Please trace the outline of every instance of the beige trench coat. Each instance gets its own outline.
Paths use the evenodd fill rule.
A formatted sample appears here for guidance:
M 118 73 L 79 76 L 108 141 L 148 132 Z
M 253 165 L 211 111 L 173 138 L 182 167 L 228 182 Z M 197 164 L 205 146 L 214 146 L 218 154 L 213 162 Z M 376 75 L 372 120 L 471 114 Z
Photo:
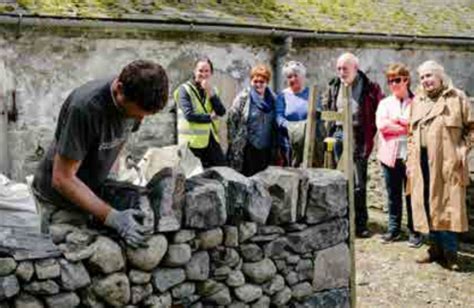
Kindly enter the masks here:
M 468 223 L 466 209 L 466 187 L 469 181 L 469 172 L 467 162 L 467 154 L 474 143 L 474 113 L 466 96 L 461 90 L 450 87 L 442 93 L 438 101 L 434 103 L 424 94 L 416 95 L 412 105 L 410 124 L 410 132 L 408 138 L 408 156 L 409 180 L 411 184 L 411 192 L 414 230 L 428 234 L 430 230 L 439 231 L 465 232 L 468 228 Z M 428 218 L 424 208 L 423 180 L 420 157 L 421 147 L 420 128 L 423 124 L 427 130 L 427 146 L 430 180 L 429 196 L 430 212 Z

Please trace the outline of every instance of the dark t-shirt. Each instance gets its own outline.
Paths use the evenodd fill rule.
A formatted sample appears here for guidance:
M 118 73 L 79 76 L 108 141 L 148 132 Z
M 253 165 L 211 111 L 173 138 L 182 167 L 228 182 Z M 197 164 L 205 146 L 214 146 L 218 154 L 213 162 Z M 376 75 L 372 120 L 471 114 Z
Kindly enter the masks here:
M 77 173 L 78 178 L 95 192 L 106 178 L 121 149 L 132 131 L 136 131 L 140 124 L 137 120 L 125 117 L 122 111 L 117 107 L 112 98 L 111 89 L 112 79 L 107 80 L 94 80 L 83 85 L 72 92 L 61 107 L 54 139 L 36 172 L 33 186 L 40 196 L 57 205 L 68 204 L 71 203 L 52 187 L 52 177 L 53 159 L 56 153 L 69 159 L 83 161 Z

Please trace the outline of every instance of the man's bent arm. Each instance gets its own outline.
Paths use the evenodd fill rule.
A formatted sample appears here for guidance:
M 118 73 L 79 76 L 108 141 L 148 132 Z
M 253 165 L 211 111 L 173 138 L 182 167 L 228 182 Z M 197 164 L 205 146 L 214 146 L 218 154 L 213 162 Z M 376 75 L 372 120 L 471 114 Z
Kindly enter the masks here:
M 83 182 L 76 176 L 76 174 L 82 162 L 77 160 L 72 160 L 58 154 L 56 154 L 54 158 L 53 165 L 52 186 L 66 198 L 84 210 L 93 215 L 102 222 L 104 222 L 111 209 L 109 205 L 101 199 Z

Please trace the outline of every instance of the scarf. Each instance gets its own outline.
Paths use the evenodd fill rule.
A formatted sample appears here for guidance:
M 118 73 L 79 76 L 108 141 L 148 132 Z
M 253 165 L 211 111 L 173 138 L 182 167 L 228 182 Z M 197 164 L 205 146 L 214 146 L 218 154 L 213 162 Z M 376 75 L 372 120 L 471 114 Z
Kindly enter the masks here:
M 255 105 L 258 109 L 265 113 L 266 113 L 270 112 L 273 108 L 274 102 L 274 98 L 271 92 L 267 86 L 265 89 L 264 96 L 262 97 L 258 94 L 254 87 L 251 87 L 250 93 L 250 97 L 251 103 Z

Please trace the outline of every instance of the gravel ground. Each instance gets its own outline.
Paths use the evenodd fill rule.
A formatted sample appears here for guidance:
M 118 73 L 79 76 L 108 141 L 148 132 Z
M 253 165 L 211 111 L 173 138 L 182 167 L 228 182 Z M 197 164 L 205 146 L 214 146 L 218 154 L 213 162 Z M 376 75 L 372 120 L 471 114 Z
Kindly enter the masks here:
M 415 257 L 422 255 L 427 248 L 426 244 L 418 249 L 407 247 L 406 238 L 392 244 L 382 244 L 380 238 L 386 226 L 386 214 L 379 210 L 371 209 L 369 214 L 370 220 L 369 228 L 375 233 L 370 239 L 356 239 L 356 259 L 357 307 L 470 307 L 474 307 L 474 245 L 460 244 L 461 272 L 452 272 L 445 269 L 436 263 L 420 265 L 415 263 Z

